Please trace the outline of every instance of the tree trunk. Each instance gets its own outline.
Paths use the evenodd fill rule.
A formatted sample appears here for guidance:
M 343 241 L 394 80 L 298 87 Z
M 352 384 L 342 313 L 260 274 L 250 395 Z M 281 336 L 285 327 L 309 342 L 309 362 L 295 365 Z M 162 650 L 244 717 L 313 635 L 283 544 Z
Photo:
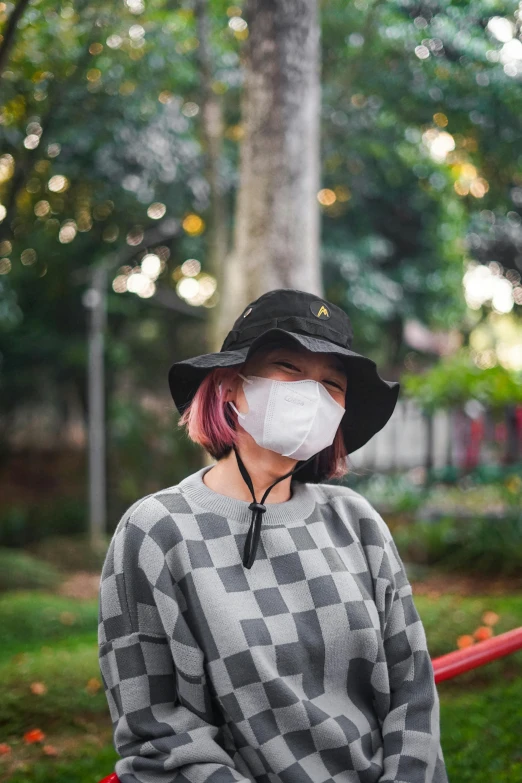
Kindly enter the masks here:
M 273 288 L 296 288 L 323 295 L 319 258 L 319 208 L 317 196 L 320 185 L 320 29 L 317 0 L 247 0 L 245 15 L 249 32 L 243 55 L 245 77 L 241 103 L 243 136 L 240 149 L 239 182 L 235 214 L 233 247 L 225 263 L 225 278 L 220 303 L 220 327 L 216 342 L 220 345 L 233 321 L 247 303 Z
M 224 123 L 221 98 L 214 93 L 212 86 L 214 76 L 212 65 L 210 37 L 210 21 L 208 0 L 196 0 L 195 5 L 199 43 L 198 50 L 201 90 L 202 138 L 206 156 L 205 167 L 210 190 L 209 205 L 208 230 L 206 236 L 206 252 L 205 271 L 215 278 L 219 297 L 218 305 L 210 308 L 206 319 L 207 341 L 210 350 L 219 350 L 225 337 L 219 333 L 220 315 L 220 302 L 223 307 L 224 273 L 224 263 L 229 246 L 228 227 L 228 219 L 223 181 L 220 175 L 220 162 L 222 154 Z
M 26 9 L 29 4 L 29 0 L 19 0 L 12 11 L 10 16 L 4 29 L 0 46 L 0 73 L 6 67 L 11 48 L 14 44 L 17 26 Z

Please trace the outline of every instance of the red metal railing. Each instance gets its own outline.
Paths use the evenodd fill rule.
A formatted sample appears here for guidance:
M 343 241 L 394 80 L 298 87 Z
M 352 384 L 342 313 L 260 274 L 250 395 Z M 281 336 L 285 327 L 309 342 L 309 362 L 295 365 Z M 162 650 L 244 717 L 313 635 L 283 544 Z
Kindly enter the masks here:
M 522 649 L 522 627 L 520 627 L 462 649 L 451 652 L 433 659 L 434 678 L 436 683 L 452 678 L 464 672 L 486 664 L 494 660 Z M 115 773 L 110 774 L 98 783 L 120 783 L 119 779 Z
M 493 660 L 505 656 L 522 648 L 522 627 L 520 627 L 462 649 L 456 650 L 439 657 L 432 659 L 436 683 L 456 676 L 464 672 L 488 663 Z

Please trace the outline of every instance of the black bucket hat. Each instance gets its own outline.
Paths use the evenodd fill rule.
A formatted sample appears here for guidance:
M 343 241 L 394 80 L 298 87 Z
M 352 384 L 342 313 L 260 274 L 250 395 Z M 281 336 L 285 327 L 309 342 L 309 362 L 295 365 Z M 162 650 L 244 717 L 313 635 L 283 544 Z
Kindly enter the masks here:
M 350 319 L 343 309 L 314 294 L 294 289 L 276 289 L 265 293 L 247 305 L 234 323 L 219 352 L 200 355 L 176 362 L 170 368 L 168 375 L 169 388 L 177 409 L 182 414 L 193 398 L 201 382 L 208 373 L 217 367 L 229 367 L 245 363 L 258 347 L 267 342 L 290 339 L 313 352 L 336 354 L 344 363 L 348 380 L 346 396 L 346 411 L 340 423 L 348 455 L 359 449 L 384 427 L 394 411 L 400 388 L 399 382 L 383 380 L 378 373 L 376 363 L 371 359 L 352 350 L 353 331 Z M 240 470 L 254 498 L 252 505 L 253 519 L 248 535 L 244 565 L 250 568 L 254 558 L 260 531 L 260 519 L 266 508 L 263 503 L 272 486 L 265 493 L 261 503 L 256 502 L 250 478 L 235 447 L 234 449 Z M 274 484 L 307 465 L 311 458 L 295 466 L 293 471 L 279 478 Z M 254 541 L 251 547 L 253 530 Z

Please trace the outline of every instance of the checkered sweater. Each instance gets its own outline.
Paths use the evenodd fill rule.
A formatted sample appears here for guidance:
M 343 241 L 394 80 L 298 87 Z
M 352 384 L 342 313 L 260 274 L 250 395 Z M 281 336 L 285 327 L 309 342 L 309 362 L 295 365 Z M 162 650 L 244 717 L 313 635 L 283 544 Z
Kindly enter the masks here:
M 101 576 L 99 610 L 99 663 L 113 726 L 114 744 L 119 756 L 114 769 L 122 783 L 383 783 L 448 783 L 440 742 L 439 702 L 424 630 L 412 597 L 412 590 L 387 524 L 360 493 L 338 485 L 293 483 L 291 500 L 267 505 L 255 561 L 249 570 L 242 565 L 242 554 L 251 519 L 248 503 L 213 491 L 201 479 L 211 466 L 205 466 L 177 484 L 136 501 L 121 517 L 110 544 Z

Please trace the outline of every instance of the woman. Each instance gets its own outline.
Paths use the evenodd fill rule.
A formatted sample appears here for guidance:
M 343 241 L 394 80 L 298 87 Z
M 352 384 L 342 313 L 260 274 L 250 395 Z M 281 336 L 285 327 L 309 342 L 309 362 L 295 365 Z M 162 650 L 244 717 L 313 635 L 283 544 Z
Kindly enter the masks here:
M 416 610 L 409 581 L 386 523 L 362 495 L 347 487 L 321 482 L 346 474 L 346 458 L 384 426 L 395 408 L 400 384 L 380 379 L 373 361 L 351 350 L 352 328 L 345 311 L 306 292 L 278 288 L 254 300 L 237 319 L 220 352 L 174 363 L 169 372 L 169 387 L 189 437 L 200 444 L 217 460 L 169 487 L 137 500 L 120 519 L 107 553 L 100 586 L 99 659 L 119 756 L 114 770 L 122 783 L 166 783 L 171 781 L 261 783 L 448 783 L 439 734 L 439 703 L 423 625 Z

